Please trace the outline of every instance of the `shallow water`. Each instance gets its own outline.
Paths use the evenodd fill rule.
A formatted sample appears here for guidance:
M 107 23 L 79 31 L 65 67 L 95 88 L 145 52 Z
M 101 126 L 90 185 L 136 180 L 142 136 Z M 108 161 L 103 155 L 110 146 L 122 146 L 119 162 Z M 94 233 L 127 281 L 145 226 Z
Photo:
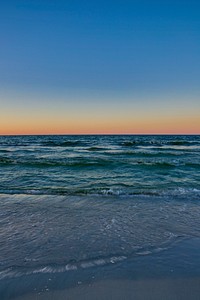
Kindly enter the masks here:
M 1 136 L 0 141 L 0 284 L 7 280 L 40 274 L 64 274 L 97 268 L 121 264 L 127 269 L 126 262 L 170 250 L 177 242 L 200 237 L 200 136 L 27 136 L 5 137 Z M 194 273 L 197 267 L 194 262 L 192 266 Z

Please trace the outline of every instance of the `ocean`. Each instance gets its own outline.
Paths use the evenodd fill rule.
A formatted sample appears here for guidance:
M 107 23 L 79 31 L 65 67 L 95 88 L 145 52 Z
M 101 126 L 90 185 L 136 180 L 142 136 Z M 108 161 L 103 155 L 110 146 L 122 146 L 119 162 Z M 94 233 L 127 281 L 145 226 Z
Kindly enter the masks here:
M 143 135 L 82 135 L 78 136 L 56 135 L 44 136 L 0 136 L 0 299 L 12 299 L 26 295 L 47 295 L 50 291 L 66 289 L 100 280 L 159 278 L 200 278 L 200 136 L 166 135 L 147 136 Z

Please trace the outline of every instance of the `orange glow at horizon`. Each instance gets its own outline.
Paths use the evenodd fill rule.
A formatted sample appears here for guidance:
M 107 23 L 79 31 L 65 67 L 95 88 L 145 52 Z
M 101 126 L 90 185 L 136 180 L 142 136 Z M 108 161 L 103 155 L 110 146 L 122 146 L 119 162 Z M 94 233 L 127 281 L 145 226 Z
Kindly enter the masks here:
M 129 115 L 125 116 L 101 116 L 93 115 L 72 117 L 66 116 L 67 117 L 51 116 L 36 116 L 34 117 L 30 115 L 24 116 L 4 116 L 0 118 L 0 135 L 19 135 L 66 134 L 200 134 L 200 120 L 199 116 L 190 115 L 188 116 L 162 116 L 146 115 L 142 116 Z
M 75 92 L 52 93 L 29 92 L 25 91 L 12 90 L 10 91 L 0 92 L 0 135 L 38 135 L 47 134 L 200 134 L 200 104 L 198 95 L 166 94 L 157 94 L 153 95 L 149 94 L 142 95 L 126 94 L 99 94 Z

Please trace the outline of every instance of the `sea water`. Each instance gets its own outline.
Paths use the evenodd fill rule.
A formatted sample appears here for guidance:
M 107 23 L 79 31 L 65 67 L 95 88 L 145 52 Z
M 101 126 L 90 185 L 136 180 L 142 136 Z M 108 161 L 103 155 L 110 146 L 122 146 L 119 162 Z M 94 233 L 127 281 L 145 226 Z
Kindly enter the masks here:
M 168 251 L 180 241 L 200 238 L 200 136 L 133 136 L 129 135 L 69 136 L 0 136 L 0 290 L 1 298 L 10 299 L 15 294 L 7 289 L 11 282 L 32 276 L 44 275 L 51 279 L 52 274 L 61 274 L 69 279 L 83 272 L 92 272 L 98 268 L 98 275 L 110 266 L 115 266 L 122 273 L 132 265 L 131 274 L 134 275 L 134 263 L 135 269 L 142 257 L 157 256 L 164 251 Z M 199 267 L 196 260 L 192 266 L 190 260 L 186 269 L 195 274 Z M 35 280 L 34 287 L 38 288 Z M 20 294 L 19 288 L 16 293 Z

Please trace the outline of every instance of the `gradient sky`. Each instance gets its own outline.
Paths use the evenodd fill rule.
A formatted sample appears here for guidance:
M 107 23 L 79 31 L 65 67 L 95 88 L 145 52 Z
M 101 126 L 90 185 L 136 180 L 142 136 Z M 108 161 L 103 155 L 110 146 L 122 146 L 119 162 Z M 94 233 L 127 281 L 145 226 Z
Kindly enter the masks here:
M 38 134 L 123 133 L 142 134 L 161 133 L 200 134 L 200 1 L 194 0 L 187 1 L 135 0 L 32 0 L 1 0 L 0 5 L 0 134 Z

